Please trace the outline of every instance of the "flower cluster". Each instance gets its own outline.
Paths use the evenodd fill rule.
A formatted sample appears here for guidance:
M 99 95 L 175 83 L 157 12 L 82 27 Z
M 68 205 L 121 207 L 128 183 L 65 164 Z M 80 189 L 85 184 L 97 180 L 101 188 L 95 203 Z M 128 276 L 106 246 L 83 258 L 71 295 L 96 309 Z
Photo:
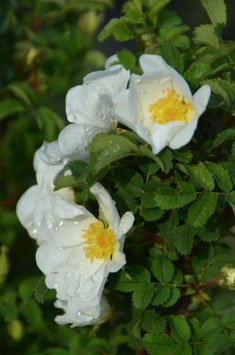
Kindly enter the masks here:
M 55 318 L 59 324 L 72 324 L 72 326 L 103 323 L 110 315 L 111 309 L 104 294 L 104 286 L 110 272 L 117 272 L 126 262 L 123 250 L 125 235 L 133 224 L 134 218 L 132 212 L 127 212 L 120 218 L 114 202 L 109 194 L 98 181 L 91 187 L 90 191 L 98 201 L 101 216 L 97 218 L 84 207 L 76 204 L 74 191 L 70 188 L 64 188 L 55 192 L 53 182 L 59 172 L 63 169 L 67 162 L 76 159 L 85 161 L 89 159 L 88 147 L 93 137 L 99 132 L 107 132 L 120 122 L 133 130 L 152 146 L 153 153 L 157 154 L 167 145 L 174 150 L 190 142 L 197 125 L 199 117 L 205 109 L 210 95 L 210 86 L 204 85 L 193 97 L 186 81 L 159 56 L 145 54 L 140 57 L 140 64 L 144 75 L 132 75 L 120 65 L 111 65 L 118 58 L 114 57 L 107 61 L 106 69 L 86 76 L 82 85 L 70 89 L 66 98 L 66 112 L 69 123 L 60 133 L 57 141 L 50 143 L 45 142 L 35 154 L 34 161 L 37 183 L 24 193 L 17 205 L 17 215 L 31 237 L 37 240 L 39 247 L 36 254 L 37 265 L 46 276 L 46 284 L 48 288 L 56 290 L 57 298 L 54 306 L 64 309 L 65 313 Z

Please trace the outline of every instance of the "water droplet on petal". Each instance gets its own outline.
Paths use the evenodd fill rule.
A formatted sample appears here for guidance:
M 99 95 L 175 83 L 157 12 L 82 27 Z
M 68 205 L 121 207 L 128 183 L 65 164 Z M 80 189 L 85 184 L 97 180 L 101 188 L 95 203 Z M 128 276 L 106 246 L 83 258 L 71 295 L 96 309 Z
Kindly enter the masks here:
M 72 275 L 69 271 L 66 275 L 66 278 L 71 278 Z
M 101 118 L 103 122 L 104 121 L 105 121 L 107 117 L 105 114 L 104 115 L 103 114 Z
M 35 234 L 37 233 L 37 229 L 33 229 L 32 233 Z
M 80 272 L 81 276 L 84 272 L 82 269 Z
M 53 225 L 52 221 L 50 219 L 46 219 L 45 224 L 46 222 L 46 227 L 49 229 L 51 229 Z
M 74 221 L 74 225 L 78 225 L 79 222 L 78 221 Z
M 59 284 L 57 283 L 56 284 L 55 282 L 54 287 L 56 290 L 59 286 Z
M 103 154 L 106 158 L 109 154 L 109 150 L 105 150 Z
M 64 223 L 61 219 L 58 223 L 59 226 L 63 226 Z
M 81 316 L 81 312 L 79 310 L 77 313 L 78 316 Z
M 59 230 L 58 229 L 58 227 L 55 227 L 55 231 Z
M 88 151 L 89 144 L 87 142 L 85 145 L 85 151 Z
M 141 81 L 140 77 L 139 79 L 138 77 L 135 81 L 135 83 L 140 83 Z
M 40 226 L 41 224 L 41 222 L 39 221 L 35 223 L 37 224 L 35 225 Z
M 91 278 L 92 281 L 95 282 L 97 281 L 97 276 L 95 275 L 94 274 Z
M 120 147 L 119 144 L 116 144 L 114 147 L 114 151 L 115 153 L 119 151 L 120 151 Z

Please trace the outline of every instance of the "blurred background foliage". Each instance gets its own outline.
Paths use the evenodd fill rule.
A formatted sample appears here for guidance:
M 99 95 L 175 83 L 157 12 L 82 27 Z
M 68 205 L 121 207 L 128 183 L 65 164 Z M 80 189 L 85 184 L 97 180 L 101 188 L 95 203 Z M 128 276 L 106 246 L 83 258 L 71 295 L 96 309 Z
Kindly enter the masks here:
M 47 302 L 39 306 L 34 297 L 34 289 L 41 276 L 35 265 L 36 243 L 29 238 L 18 222 L 15 212 L 16 203 L 24 191 L 35 182 L 32 161 L 35 150 L 40 147 L 44 140 L 51 141 L 57 138 L 58 133 L 65 124 L 65 96 L 69 88 L 82 82 L 84 75 L 91 71 L 102 69 L 106 58 L 104 53 L 110 55 L 128 45 L 120 42 L 116 44 L 111 37 L 101 44 L 97 44 L 96 35 L 109 17 L 119 17 L 119 11 L 124 1 L 102 0 L 11 0 L 0 2 L 0 60 L 1 64 L 0 87 L 0 228 L 0 354 L 53 355 L 80 354 L 80 349 L 84 349 L 83 354 L 113 354 L 120 345 L 120 354 L 134 354 L 130 349 L 125 353 L 121 350 L 128 337 L 122 332 L 126 325 L 115 326 L 115 335 L 112 336 L 112 323 L 103 325 L 99 332 L 99 338 L 93 337 L 93 330 L 89 327 L 79 328 L 79 332 L 68 327 L 56 325 L 53 320 L 56 310 L 50 305 L 55 296 L 51 290 L 47 296 Z M 199 1 L 188 1 L 171 1 L 171 9 L 178 11 L 187 25 L 192 26 L 208 21 Z M 226 39 L 232 39 L 232 16 L 230 16 L 228 26 L 225 32 Z M 234 3 L 230 0 L 228 4 L 228 12 L 234 11 Z M 128 44 L 129 49 L 134 48 L 134 41 Z M 105 335 L 109 329 L 110 339 Z M 133 339 L 133 348 L 137 345 Z M 134 318 L 139 316 L 134 314 Z

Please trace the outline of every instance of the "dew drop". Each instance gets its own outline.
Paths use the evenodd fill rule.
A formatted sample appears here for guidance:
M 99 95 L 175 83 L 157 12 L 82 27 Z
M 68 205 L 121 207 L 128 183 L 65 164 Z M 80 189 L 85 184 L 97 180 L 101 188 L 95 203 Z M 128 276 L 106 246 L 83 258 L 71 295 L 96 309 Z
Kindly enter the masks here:
M 139 79 L 138 77 L 135 81 L 135 83 L 140 83 L 141 81 L 140 77 Z
M 41 222 L 39 221 L 35 223 L 37 224 L 35 225 L 40 226 L 41 224 Z
M 103 115 L 102 116 L 101 118 L 103 122 L 104 121 L 108 118 L 107 117 L 105 114 Z
M 74 225 L 78 225 L 78 221 L 74 221 Z
M 120 147 L 119 144 L 116 144 L 114 147 L 114 151 L 115 153 L 119 151 L 120 151 Z
M 78 316 L 81 316 L 81 312 L 79 310 L 77 313 Z
M 84 272 L 82 269 L 80 272 L 81 276 Z
M 66 278 L 71 278 L 72 275 L 69 271 L 66 275 Z
M 59 284 L 57 283 L 56 284 L 55 282 L 54 287 L 56 290 L 59 286 Z
M 32 233 L 35 234 L 37 233 L 37 229 L 33 229 Z
M 55 231 L 59 230 L 58 229 L 58 227 L 55 227 Z
M 101 115 L 98 111 L 96 114 L 97 119 L 98 118 L 102 117 L 101 116 Z
M 105 150 L 103 154 L 106 158 L 109 154 L 109 150 Z
M 89 144 L 87 142 L 85 145 L 85 151 L 88 151 Z
M 52 221 L 50 219 L 46 219 L 46 227 L 49 229 L 51 229 L 53 225 Z
M 59 226 L 63 226 L 64 223 L 61 219 L 58 223 Z

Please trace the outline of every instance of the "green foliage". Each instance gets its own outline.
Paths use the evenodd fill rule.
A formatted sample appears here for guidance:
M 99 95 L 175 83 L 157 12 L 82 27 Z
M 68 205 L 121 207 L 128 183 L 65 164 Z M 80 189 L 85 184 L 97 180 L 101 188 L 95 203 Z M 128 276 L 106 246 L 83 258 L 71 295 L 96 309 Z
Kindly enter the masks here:
M 98 211 L 89 187 L 99 180 L 111 194 L 121 216 L 128 210 L 135 214 L 135 224 L 126 236 L 124 251 L 127 263 L 120 272 L 111 274 L 105 287 L 113 312 L 111 320 L 100 326 L 70 328 L 58 325 L 53 320 L 58 313 L 53 306 L 55 294 L 45 286 L 45 278 L 39 276 L 35 264 L 35 243 L 26 236 L 16 218 L 15 205 L 22 193 L 35 182 L 32 166 L 33 154 L 44 140 L 53 141 L 64 126 L 64 100 L 66 93 L 72 86 L 81 84 L 86 73 L 104 68 L 105 55 L 95 48 L 96 32 L 104 17 L 104 12 L 113 2 L 109 0 L 64 1 L 27 1 L 21 2 L 5 1 L 0 10 L 1 20 L 0 26 L 1 50 L 0 108 L 1 140 L 0 147 L 1 163 L 0 244 L 0 352 L 33 355 L 121 354 L 130 355 L 146 351 L 151 355 L 201 355 L 234 354 L 235 316 L 233 298 L 235 260 L 227 243 L 227 236 L 234 237 L 235 190 L 235 131 L 232 127 L 235 108 L 234 61 L 234 42 L 223 39 L 222 31 L 227 22 L 227 12 L 224 0 L 198 0 L 199 5 L 203 6 L 211 23 L 199 24 L 195 29 L 186 25 L 176 12 L 168 9 L 169 0 L 129 0 L 123 4 L 121 17 L 111 19 L 99 33 L 98 40 L 103 42 L 110 36 L 123 44 L 116 50 L 118 62 L 132 73 L 142 75 L 138 57 L 143 53 L 160 55 L 186 79 L 193 93 L 206 83 L 211 87 L 212 93 L 208 107 L 201 117 L 191 143 L 177 150 L 166 148 L 156 155 L 152 153 L 151 147 L 135 133 L 120 126 L 107 133 L 96 134 L 89 146 L 90 159 L 86 162 L 78 160 L 69 161 L 58 174 L 54 183 L 56 192 L 65 187 L 73 187 L 77 203 L 82 204 L 97 217 Z M 126 49 L 124 41 L 130 41 L 133 49 Z

